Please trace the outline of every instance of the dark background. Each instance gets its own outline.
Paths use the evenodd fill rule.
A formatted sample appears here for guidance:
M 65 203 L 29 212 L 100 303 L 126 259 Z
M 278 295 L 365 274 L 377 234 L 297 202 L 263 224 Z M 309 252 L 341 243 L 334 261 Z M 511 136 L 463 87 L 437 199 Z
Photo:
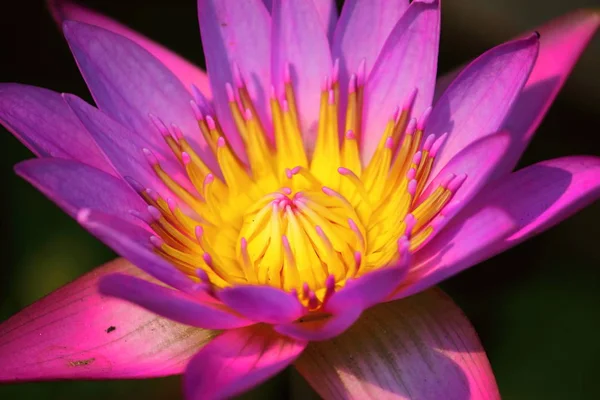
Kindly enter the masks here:
M 600 286 L 600 204 L 596 204 L 549 231 L 446 282 L 442 286 L 462 307 L 479 333 L 492 365 L 503 397 L 507 399 L 577 399 L 600 398 L 599 372 Z M 12 165 L 33 156 L 6 131 L 0 127 L 0 209 L 2 213 L 0 219 L 0 321 L 58 287 L 113 257 L 107 248 L 88 234 L 48 200 L 13 173 Z M 2 1 L 0 7 L 0 81 L 28 83 L 62 92 L 70 92 L 91 100 L 67 47 L 41 0 Z M 448 0 L 443 3 L 442 39 L 439 71 L 444 73 L 489 48 L 545 21 L 579 7 L 599 7 L 599 0 L 527 0 Z M 600 154 L 600 38 L 599 34 L 584 55 L 541 127 L 522 161 L 522 165 L 569 154 Z M 98 0 L 81 2 L 116 18 L 180 53 L 198 64 L 203 65 L 194 0 Z M 179 377 L 147 381 L 93 382 L 54 382 L 0 386 L 0 399 L 126 399 L 131 398 L 164 399 L 180 398 Z M 245 396 L 251 398 L 304 397 L 308 390 L 292 370 Z

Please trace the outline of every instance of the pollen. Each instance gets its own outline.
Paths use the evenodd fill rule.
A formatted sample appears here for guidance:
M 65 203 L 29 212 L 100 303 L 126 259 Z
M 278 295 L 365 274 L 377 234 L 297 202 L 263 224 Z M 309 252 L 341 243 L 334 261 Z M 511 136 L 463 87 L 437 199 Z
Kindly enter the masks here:
M 205 141 L 217 160 L 221 171 L 212 171 L 186 140 L 177 125 L 168 126 L 154 116 L 150 118 L 187 175 L 183 181 L 168 174 L 151 150 L 141 149 L 152 169 L 176 199 L 162 196 L 151 188 L 135 186 L 148 205 L 147 215 L 138 215 L 153 229 L 152 246 L 156 252 L 194 279 L 216 289 L 236 285 L 268 285 L 297 293 L 301 301 L 312 309 L 317 309 L 333 291 L 343 287 L 347 281 L 406 259 L 433 237 L 446 207 L 467 176 L 448 175 L 436 188 L 426 187 L 436 154 L 446 135 L 423 135 L 430 109 L 417 116 L 412 116 L 412 106 L 417 92 L 412 93 L 389 119 L 374 153 L 367 164 L 361 162 L 362 120 L 365 78 L 363 64 L 350 79 L 345 91 L 345 110 L 340 109 L 340 88 L 335 67 L 322 83 L 317 137 L 310 149 L 305 146 L 293 86 L 288 73 L 283 74 L 282 90 L 271 89 L 269 121 L 261 121 L 238 66 L 234 65 L 234 83 L 225 85 L 231 118 L 243 143 L 243 155 L 229 143 L 214 112 L 205 102 L 192 101 L 191 106 Z

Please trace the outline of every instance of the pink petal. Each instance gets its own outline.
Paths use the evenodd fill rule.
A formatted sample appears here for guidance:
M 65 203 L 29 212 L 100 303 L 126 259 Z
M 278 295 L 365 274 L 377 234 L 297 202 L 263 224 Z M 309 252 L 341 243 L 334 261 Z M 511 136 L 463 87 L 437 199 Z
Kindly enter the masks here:
M 365 87 L 365 101 L 363 130 L 364 134 L 363 147 L 363 161 L 368 161 L 376 148 L 386 126 L 398 106 L 402 106 L 416 89 L 417 95 L 412 109 L 415 116 L 419 117 L 431 105 L 435 84 L 440 25 L 440 2 L 435 1 L 414 1 L 405 12 L 392 30 L 376 60 Z
M 244 80 L 248 86 L 249 92 L 255 103 L 262 121 L 270 121 L 268 108 L 270 80 L 270 68 L 269 64 L 270 52 L 270 19 L 268 11 L 260 0 L 198 0 L 198 14 L 201 36 L 214 99 L 214 103 L 219 121 L 225 130 L 228 138 L 236 150 L 243 152 L 243 145 L 231 116 L 225 84 L 229 83 L 235 86 L 233 63 L 238 63 Z
M 207 329 L 231 329 L 251 325 L 252 322 L 234 314 L 228 308 L 218 304 L 204 302 L 190 294 L 168 288 L 134 277 L 122 274 L 112 274 L 103 277 L 98 284 L 100 293 L 127 301 L 149 310 L 149 311 L 179 323 Z
M 152 251 L 150 243 L 150 232 L 115 216 L 103 213 L 97 210 L 85 210 L 81 211 L 78 216 L 78 222 L 90 232 L 120 255 L 127 259 L 153 277 L 172 287 L 187 293 L 195 293 L 195 287 L 194 282 L 171 264 Z
M 50 158 L 51 159 L 37 159 L 20 162 L 15 168 L 17 174 L 25 179 L 48 197 L 74 218 L 82 208 L 94 208 L 107 213 L 125 216 L 133 223 L 140 222 L 128 213 L 132 210 L 141 211 L 146 209 L 147 205 L 136 192 L 132 190 L 130 186 L 122 180 L 90 166 L 76 161 Z
M 500 399 L 493 374 L 480 341 L 469 322 L 455 304 L 439 290 L 431 290 L 416 296 L 400 301 L 378 305 L 363 314 L 362 318 L 346 332 L 331 341 L 310 343 L 304 352 L 294 364 L 311 385 L 323 398 L 384 399 Z
M 296 294 L 288 293 L 276 288 L 267 286 L 233 286 L 235 287 L 225 288 L 218 292 L 219 299 L 233 310 L 251 320 L 257 322 L 261 322 L 273 324 L 290 322 L 295 320 L 303 315 L 305 311 Z
M 63 25 L 63 30 L 73 54 L 98 107 L 104 112 L 127 128 L 145 136 L 147 140 L 158 148 L 166 146 L 160 134 L 152 134 L 157 131 L 149 117 L 150 113 L 160 118 L 168 125 L 174 123 L 178 125 L 187 139 L 203 157 L 207 164 L 214 170 L 218 170 L 215 159 L 204 141 L 190 105 L 191 95 L 175 75 L 157 59 L 137 44 L 129 39 L 99 27 L 78 22 L 66 21 Z
M 409 6 L 409 2 L 405 0 L 390 1 L 386 0 L 347 0 L 344 4 L 334 36 L 332 47 L 333 58 L 340 58 L 340 82 L 342 89 L 345 89 L 350 75 L 357 72 L 360 64 L 364 59 L 367 77 L 370 72 L 385 42 L 393 28 Z
M 574 156 L 545 161 L 525 168 L 509 175 L 484 189 L 463 212 L 456 217 L 449 225 L 426 246 L 416 253 L 414 269 L 392 298 L 398 298 L 406 296 L 434 285 L 444 279 L 493 256 L 560 222 L 600 197 L 600 158 L 580 156 Z
M 513 142 L 509 154 L 499 166 L 496 176 L 499 177 L 513 170 L 536 130 L 578 59 L 600 24 L 600 12 L 579 10 L 543 25 L 537 32 L 541 33 L 539 54 L 530 76 L 512 110 L 506 118 L 502 127 L 512 134 Z
M 0 88 L 0 122 L 37 156 L 71 159 L 83 162 L 111 174 L 115 173 L 94 141 L 70 109 L 64 102 L 60 94 L 41 88 L 13 83 L 1 83 Z
M 311 152 L 316 140 L 320 105 L 321 87 L 326 76 L 331 76 L 332 61 L 326 32 L 314 3 L 303 0 L 274 0 L 272 18 L 272 55 L 271 62 L 272 82 L 278 93 L 283 93 L 286 66 L 289 62 L 290 76 L 294 90 L 298 109 L 300 126 L 306 148 Z
M 241 393 L 266 380 L 281 371 L 295 360 L 299 356 L 306 346 L 306 342 L 293 340 L 280 335 L 272 331 L 270 327 L 258 325 L 225 332 L 213 340 L 209 346 L 205 346 L 189 363 L 184 376 L 184 386 L 187 398 L 191 400 L 218 399 L 229 398 Z
M 168 153 L 168 148 L 154 146 L 147 138 L 155 135 L 160 137 L 159 133 L 153 131 L 144 135 L 133 132 L 105 114 L 74 95 L 65 95 L 65 100 L 89 132 L 121 177 L 132 177 L 145 188 L 151 188 L 166 196 L 177 198 L 157 176 L 151 167 L 143 152 L 144 147 L 151 150 L 165 170 L 172 177 L 183 185 L 189 184 L 184 172 L 174 155 Z
M 214 336 L 213 332 L 177 324 L 122 301 L 102 296 L 97 289 L 97 282 L 102 276 L 117 272 L 149 279 L 145 274 L 124 260 L 117 260 L 98 268 L 31 305 L 0 325 L 0 382 L 65 379 L 105 379 L 158 377 L 181 373 L 193 354 Z
M 320 17 L 322 23 L 327 33 L 327 36 L 331 42 L 334 34 L 338 20 L 338 16 L 336 4 L 336 0 L 313 0 L 316 9 Z
M 511 149 L 499 165 L 495 177 L 499 177 L 513 170 L 518 160 L 527 146 L 533 135 L 580 56 L 600 24 L 600 15 L 597 11 L 579 10 L 548 22 L 535 30 L 541 34 L 539 53 L 531 73 L 512 110 L 506 117 L 503 128 L 511 134 L 512 138 Z M 460 71 L 462 67 L 439 79 L 436 88 L 436 97 L 439 97 Z
M 453 157 L 427 187 L 421 196 L 420 201 L 423 201 L 434 190 L 451 174 L 460 175 L 465 174 L 467 178 L 453 196 L 449 205 L 452 209 L 452 214 L 456 214 L 469 203 L 490 180 L 492 175 L 496 170 L 498 163 L 506 157 L 510 144 L 510 138 L 509 134 L 505 132 L 492 134 L 472 143 Z
M 431 177 L 435 176 L 446 164 L 450 159 L 464 148 L 475 141 L 499 130 L 505 117 L 512 107 L 528 77 L 538 53 L 539 41 L 537 35 L 531 34 L 528 38 L 505 43 L 490 50 L 479 57 L 463 70 L 436 104 L 430 116 L 426 131 L 438 135 L 448 132 L 449 136 L 436 158 Z
M 71 0 L 47 0 L 51 12 L 58 25 L 62 27 L 64 20 L 73 20 L 97 26 L 113 32 L 132 40 L 159 60 L 176 75 L 186 88 L 191 89 L 191 85 L 198 87 L 206 96 L 211 97 L 211 90 L 207 74 L 202 70 L 177 54 L 137 32 L 102 14 L 70 1 Z

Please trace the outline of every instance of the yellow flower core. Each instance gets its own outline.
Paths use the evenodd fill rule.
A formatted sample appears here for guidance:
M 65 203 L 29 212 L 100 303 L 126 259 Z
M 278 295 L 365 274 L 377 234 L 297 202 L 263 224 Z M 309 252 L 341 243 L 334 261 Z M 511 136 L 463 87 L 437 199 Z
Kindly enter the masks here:
M 274 141 L 267 137 L 264 123 L 260 122 L 243 79 L 227 87 L 231 115 L 243 140 L 248 162 L 244 163 L 233 151 L 214 117 L 202 114 L 196 103 L 192 102 L 202 134 L 218 160 L 223 179 L 214 174 L 194 151 L 175 126 L 170 131 L 154 118 L 167 143 L 184 167 L 197 193 L 185 189 L 166 173 L 149 150 L 143 149 L 156 174 L 183 203 L 179 205 L 149 189 L 141 192 L 152 216 L 150 225 L 159 237 L 152 238 L 156 251 L 188 275 L 208 282 L 216 288 L 242 284 L 268 285 L 296 292 L 303 302 L 317 308 L 329 291 L 343 287 L 347 280 L 394 263 L 405 251 L 414 252 L 434 233 L 436 219 L 465 177 L 450 176 L 426 196 L 421 196 L 430 172 L 435 154 L 444 137 L 435 140 L 433 135 L 423 140 L 423 116 L 420 123 L 410 117 L 413 96 L 388 122 L 375 153 L 367 165 L 362 165 L 359 148 L 364 79 L 351 76 L 348 91 L 344 134 L 341 139 L 338 134 L 339 90 L 337 79 L 327 79 L 322 88 L 317 140 L 311 157 L 305 148 L 292 85 L 287 78 L 282 96 L 272 95 L 270 102 Z

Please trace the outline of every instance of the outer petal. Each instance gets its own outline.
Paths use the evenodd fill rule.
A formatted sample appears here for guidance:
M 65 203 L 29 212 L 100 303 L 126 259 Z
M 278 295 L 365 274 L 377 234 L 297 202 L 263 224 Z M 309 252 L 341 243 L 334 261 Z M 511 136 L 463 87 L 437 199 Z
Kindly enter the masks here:
M 344 3 L 338 24 L 336 28 L 332 45 L 332 53 L 334 58 L 340 58 L 340 81 L 343 89 L 345 88 L 349 75 L 357 72 L 360 63 L 364 59 L 368 76 L 385 42 L 393 28 L 409 6 L 409 2 L 405 0 L 390 1 L 386 0 L 349 0 Z
M 548 23 L 538 29 L 541 35 L 539 55 L 529 78 L 510 114 L 505 119 L 503 129 L 507 130 L 512 135 L 512 144 L 510 152 L 498 167 L 496 176 L 499 177 L 513 170 L 536 130 L 578 59 L 600 24 L 600 12 L 580 10 Z
M 270 56 L 270 18 L 267 10 L 260 0 L 198 0 L 198 15 L 203 46 L 212 89 L 214 94 L 214 102 L 219 120 L 237 151 L 244 149 L 232 119 L 225 87 L 227 83 L 234 84 L 235 80 L 232 66 L 234 62 L 238 64 L 251 96 L 258 108 L 259 114 L 263 121 L 269 121 L 268 104 L 269 98 L 267 90 L 270 86 L 270 70 L 268 61 Z
M 129 263 L 121 259 L 100 267 L 49 295 L 23 310 L 0 325 L 0 382 L 33 380 L 143 378 L 163 376 L 182 373 L 190 357 L 216 334 L 211 331 L 184 326 L 161 318 L 140 308 L 121 301 L 102 296 L 97 289 L 98 279 L 107 274 L 118 272 L 150 279 L 146 275 Z
M 137 32 L 104 15 L 70 1 L 71 0 L 47 0 L 51 13 L 58 24 L 61 28 L 64 20 L 72 20 L 82 22 L 100 27 L 118 34 L 127 38 L 138 44 L 159 60 L 177 76 L 186 88 L 190 89 L 192 85 L 196 85 L 206 96 L 211 97 L 211 90 L 207 74 L 202 70 L 177 54 Z
M 190 143 L 195 146 L 209 166 L 214 170 L 218 170 L 216 162 L 203 139 L 196 120 L 190 106 L 191 95 L 175 75 L 147 51 L 129 39 L 99 27 L 78 22 L 68 21 L 63 24 L 63 30 L 73 54 L 98 107 L 114 119 L 130 129 L 145 137 L 158 148 L 168 149 L 161 135 L 153 134 L 156 130 L 148 116 L 149 112 L 169 124 L 174 123 L 179 126 Z
M 168 153 L 161 153 L 147 138 L 152 137 L 152 133 L 148 135 L 141 135 L 134 133 L 99 110 L 74 95 L 65 95 L 66 101 L 103 151 L 121 177 L 132 177 L 146 188 L 152 188 L 162 194 L 169 194 L 173 197 L 177 198 L 156 175 L 152 169 L 142 150 L 146 148 L 152 150 L 164 169 L 181 184 L 187 183 L 187 179 L 183 177 L 184 172 L 173 156 L 164 156 Z
M 15 168 L 16 172 L 57 204 L 72 217 L 76 217 L 78 212 L 83 208 L 94 208 L 110 214 L 120 215 L 130 219 L 130 222 L 136 222 L 133 216 L 128 213 L 132 210 L 141 211 L 147 207 L 145 202 L 122 180 L 90 166 L 75 161 L 59 159 L 35 159 L 19 163 Z
M 273 324 L 289 322 L 295 320 L 303 315 L 305 311 L 296 294 L 287 293 L 282 290 L 273 287 L 263 286 L 235 286 L 230 288 L 225 288 L 219 291 L 218 296 L 221 301 L 235 311 L 256 322 L 261 322 Z
M 420 116 L 431 104 L 435 86 L 440 24 L 440 2 L 435 1 L 414 1 L 394 27 L 383 47 L 368 78 L 365 88 L 365 102 L 363 128 L 363 161 L 368 161 L 376 148 L 386 125 L 398 106 L 402 106 L 416 89 L 417 95 L 412 109 L 414 115 Z
M 541 34 L 539 54 L 531 73 L 512 110 L 506 117 L 503 126 L 512 136 L 511 149 L 508 153 L 506 158 L 499 163 L 495 176 L 499 177 L 511 171 L 516 164 L 550 106 L 554 100 L 584 49 L 600 25 L 600 13 L 596 11 L 578 10 L 547 23 L 535 30 Z M 441 96 L 443 92 L 460 72 L 460 68 L 439 79 L 436 88 L 436 97 Z
M 102 278 L 99 283 L 99 289 L 102 294 L 119 298 L 140 306 L 154 313 L 179 323 L 207 329 L 231 329 L 251 325 L 252 322 L 234 314 L 221 305 L 203 302 L 191 295 L 133 277 L 121 274 L 112 274 Z
M 279 372 L 294 361 L 305 348 L 306 342 L 292 340 L 273 332 L 270 327 L 262 325 L 228 331 L 220 335 L 194 357 L 188 365 L 184 378 L 184 387 L 188 400 L 208 400 L 229 398 L 241 393 L 262 382 Z
M 273 5 L 272 50 L 271 67 L 273 85 L 281 94 L 285 78 L 286 63 L 289 63 L 290 75 L 294 90 L 305 147 L 312 153 L 316 139 L 318 124 L 321 90 L 322 83 L 326 76 L 330 76 L 332 64 L 329 46 L 325 30 L 320 20 L 319 14 L 313 2 L 302 0 L 274 0 Z
M 113 170 L 92 138 L 62 99 L 61 95 L 50 90 L 13 83 L 1 83 L 0 88 L 0 122 L 37 156 L 44 157 L 53 157 L 77 160 L 112 174 Z
M 463 212 L 456 217 L 449 225 L 415 256 L 415 266 L 406 281 L 392 298 L 404 297 L 429 287 L 448 277 L 497 254 L 556 224 L 600 197 L 600 158 L 579 156 L 561 158 L 542 162 L 525 168 L 509 175 L 484 189 Z
M 431 114 L 426 130 L 430 133 L 440 134 L 448 132 L 449 136 L 436 158 L 431 177 L 435 176 L 447 162 L 466 146 L 483 137 L 498 131 L 526 81 L 537 56 L 539 44 L 538 36 L 532 34 L 528 38 L 505 43 L 483 54 L 463 70 L 436 104 Z
M 361 319 L 342 335 L 330 341 L 310 343 L 306 350 L 294 365 L 324 399 L 380 399 L 384 398 L 405 399 L 500 399 L 491 368 L 476 334 L 466 318 L 454 303 L 439 290 L 431 290 L 416 296 L 393 303 L 382 304 L 366 312 Z

